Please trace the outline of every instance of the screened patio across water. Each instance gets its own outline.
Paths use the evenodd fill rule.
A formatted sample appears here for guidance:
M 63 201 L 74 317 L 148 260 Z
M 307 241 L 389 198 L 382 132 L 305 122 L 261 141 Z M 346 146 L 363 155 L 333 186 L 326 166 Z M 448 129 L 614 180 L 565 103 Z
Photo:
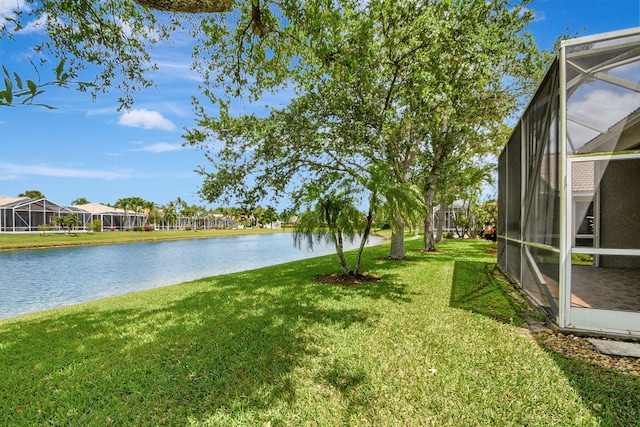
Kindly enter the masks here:
M 562 329 L 640 337 L 640 28 L 564 41 L 541 85 L 517 125 L 499 160 L 498 264 L 549 316 Z

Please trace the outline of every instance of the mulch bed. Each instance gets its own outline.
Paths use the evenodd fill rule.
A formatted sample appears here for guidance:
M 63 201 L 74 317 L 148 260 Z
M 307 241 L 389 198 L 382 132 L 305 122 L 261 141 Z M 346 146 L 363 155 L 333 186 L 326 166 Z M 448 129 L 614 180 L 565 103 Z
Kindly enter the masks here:
M 343 286 L 353 286 L 361 284 L 367 282 L 376 282 L 381 280 L 381 276 L 368 274 L 364 274 L 353 275 L 349 274 L 333 274 L 318 276 L 316 277 L 316 281 L 320 283 L 329 284 L 333 284 Z

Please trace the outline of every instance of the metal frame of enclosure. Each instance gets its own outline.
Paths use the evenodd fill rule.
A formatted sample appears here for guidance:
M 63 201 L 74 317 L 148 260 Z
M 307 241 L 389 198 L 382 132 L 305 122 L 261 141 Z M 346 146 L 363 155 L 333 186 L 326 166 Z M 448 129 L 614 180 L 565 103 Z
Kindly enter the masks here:
M 561 329 L 640 338 L 640 28 L 564 41 L 529 106 L 518 122 L 508 143 L 499 158 L 498 266 L 536 302 Z
M 98 219 L 102 220 L 104 230 L 114 229 L 119 230 L 144 224 L 146 220 L 146 215 L 140 213 L 130 212 L 98 204 L 93 204 L 78 206 L 62 206 L 46 199 L 31 199 L 26 197 L 12 198 L 0 196 L 0 232 L 17 233 L 36 232 L 41 231 L 40 227 L 45 224 L 55 230 L 54 222 L 57 217 L 65 215 L 76 215 L 79 220 L 78 230 L 85 230 L 91 221 Z
M 0 200 L 0 232 L 28 232 L 39 231 L 39 227 L 44 224 L 53 226 L 54 221 L 58 216 L 78 213 L 71 208 L 59 205 L 46 199 L 31 199 L 26 197 L 16 198 L 10 198 L 2 197 Z M 79 213 L 79 219 L 82 221 L 85 217 Z
M 117 230 L 126 230 L 143 226 L 147 223 L 147 214 L 113 207 L 96 203 L 92 203 L 76 206 L 62 206 L 43 198 L 35 200 L 27 197 L 13 197 L 0 196 L 0 233 L 17 233 L 40 232 L 43 224 L 50 226 L 54 230 L 58 229 L 54 224 L 55 218 L 64 215 L 76 215 L 80 221 L 75 230 L 87 230 L 91 222 L 95 220 L 102 221 L 102 231 Z M 158 229 L 189 229 L 194 227 L 207 229 L 220 228 L 233 228 L 237 226 L 236 222 L 232 217 L 216 214 L 209 214 L 201 216 L 191 217 L 177 216 L 175 223 L 171 224 L 164 222 L 155 225 Z

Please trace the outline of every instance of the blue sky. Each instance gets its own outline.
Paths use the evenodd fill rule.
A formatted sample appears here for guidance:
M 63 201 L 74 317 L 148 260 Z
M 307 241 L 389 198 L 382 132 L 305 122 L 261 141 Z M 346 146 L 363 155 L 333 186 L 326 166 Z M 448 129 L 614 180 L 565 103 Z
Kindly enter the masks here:
M 181 136 L 185 127 L 190 127 L 194 124 L 190 96 L 197 94 L 198 76 L 189 70 L 189 48 L 178 46 L 170 52 L 158 51 L 155 58 L 161 68 L 154 76 L 157 87 L 137 94 L 132 111 L 117 111 L 117 94 L 100 95 L 94 103 L 90 96 L 70 89 L 49 90 L 37 101 L 56 106 L 56 110 L 24 106 L 14 108 L 0 107 L 0 195 L 13 197 L 27 190 L 39 190 L 50 200 L 65 205 L 82 196 L 93 202 L 112 204 L 119 198 L 137 196 L 163 205 L 179 197 L 191 204 L 206 205 L 197 194 L 202 178 L 193 171 L 200 165 L 206 165 L 203 152 L 183 146 Z M 537 18 L 529 28 L 540 48 L 550 49 L 559 34 L 579 32 L 581 36 L 640 26 L 640 0 L 536 0 L 531 6 Z M 19 37 L 16 41 L 0 40 L 0 62 L 12 71 L 23 71 L 28 76 L 31 72 L 25 59 L 29 47 L 38 35 L 38 31 Z M 0 0 L 0 17 L 4 16 L 6 6 L 17 4 L 23 0 Z

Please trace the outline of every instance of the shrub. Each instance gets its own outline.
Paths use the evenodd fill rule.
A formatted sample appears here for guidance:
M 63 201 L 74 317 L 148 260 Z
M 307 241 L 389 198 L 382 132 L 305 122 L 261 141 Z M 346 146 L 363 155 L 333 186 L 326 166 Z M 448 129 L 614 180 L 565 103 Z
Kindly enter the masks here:
M 148 224 L 147 223 L 144 227 L 144 231 L 152 231 L 152 226 Z
M 44 234 L 48 231 L 50 231 L 52 227 L 51 226 L 50 224 L 42 224 L 38 225 L 38 230 L 42 232 Z
M 103 224 L 101 220 L 99 219 L 95 219 L 88 224 L 88 229 L 95 232 L 99 232 L 102 231 Z

